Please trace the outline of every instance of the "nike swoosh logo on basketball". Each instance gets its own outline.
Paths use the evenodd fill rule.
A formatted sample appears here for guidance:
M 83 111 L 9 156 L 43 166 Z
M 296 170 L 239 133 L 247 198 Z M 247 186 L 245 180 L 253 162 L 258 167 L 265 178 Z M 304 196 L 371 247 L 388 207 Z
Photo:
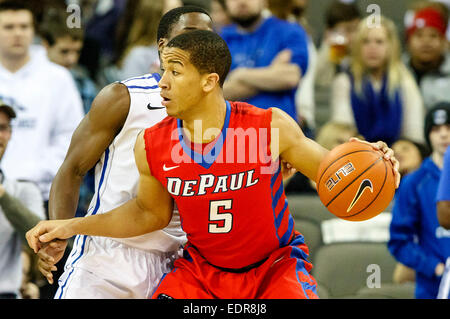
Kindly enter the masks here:
M 373 191 L 373 187 L 372 182 L 368 179 L 364 179 L 361 183 L 357 192 L 355 196 L 347 210 L 348 213 L 354 206 L 362 195 L 366 188 L 369 188 L 372 193 Z
M 162 109 L 166 107 L 155 107 L 151 106 L 151 103 L 148 103 L 147 108 L 150 110 Z
M 163 170 L 166 171 L 170 171 L 171 170 L 179 167 L 179 165 L 170 167 L 166 167 L 165 163 L 163 166 Z

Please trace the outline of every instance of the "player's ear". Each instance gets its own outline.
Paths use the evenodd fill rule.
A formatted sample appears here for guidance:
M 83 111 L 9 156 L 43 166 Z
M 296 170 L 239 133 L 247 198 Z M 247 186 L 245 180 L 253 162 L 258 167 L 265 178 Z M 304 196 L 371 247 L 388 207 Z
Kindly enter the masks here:
M 203 84 L 203 90 L 206 92 L 211 92 L 215 87 L 219 85 L 220 76 L 216 73 L 208 73 L 204 75 Z

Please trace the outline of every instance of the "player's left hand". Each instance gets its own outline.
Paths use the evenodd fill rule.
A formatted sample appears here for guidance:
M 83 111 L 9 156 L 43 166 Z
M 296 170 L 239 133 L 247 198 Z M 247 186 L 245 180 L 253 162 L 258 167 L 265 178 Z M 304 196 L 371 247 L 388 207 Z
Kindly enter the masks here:
M 33 250 L 36 254 L 41 249 L 44 243 L 49 242 L 54 239 L 68 239 L 76 234 L 71 230 L 70 224 L 77 218 L 72 219 L 58 220 L 50 220 L 40 221 L 36 226 L 29 230 L 26 234 L 26 238 L 29 245 Z
M 381 151 L 384 155 L 384 160 L 388 160 L 392 163 L 393 167 L 394 177 L 395 175 L 396 188 L 398 188 L 400 184 L 401 175 L 399 172 L 399 163 L 397 159 L 396 159 L 394 155 L 394 151 L 390 148 L 388 146 L 385 142 L 381 141 L 380 141 L 373 143 L 368 142 L 355 137 L 351 137 L 349 141 L 356 141 L 367 144 L 371 146 L 376 150 Z

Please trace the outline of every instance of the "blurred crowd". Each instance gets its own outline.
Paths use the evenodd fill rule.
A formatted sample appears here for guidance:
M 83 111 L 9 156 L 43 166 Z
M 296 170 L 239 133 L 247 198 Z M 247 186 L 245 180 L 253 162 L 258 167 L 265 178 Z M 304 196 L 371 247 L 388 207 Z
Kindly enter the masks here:
M 31 11 L 10 12 L 19 1 L 0 0 L 0 294 L 2 298 L 51 298 L 52 291 L 34 268 L 35 257 L 23 243 L 24 233 L 39 220 L 48 218 L 47 207 L 52 180 L 65 157 L 73 131 L 88 112 L 99 90 L 110 83 L 148 73 L 161 72 L 158 53 L 157 28 L 161 16 L 172 8 L 185 5 L 201 6 L 210 13 L 215 29 L 226 41 L 232 54 L 232 67 L 223 87 L 226 99 L 244 101 L 259 107 L 280 107 L 297 122 L 306 135 L 329 149 L 355 136 L 371 142 L 382 140 L 394 149 L 403 177 L 427 164 L 434 179 L 427 187 L 434 187 L 442 169 L 444 153 L 450 144 L 450 54 L 449 1 L 411 1 L 402 19 L 404 25 L 399 28 L 389 16 L 389 12 L 371 13 L 357 1 L 324 0 L 323 15 L 319 17 L 325 26 L 320 35 L 308 20 L 308 0 L 61 0 L 25 1 Z M 396 274 L 397 282 L 415 280 L 414 264 L 422 256 L 409 257 L 405 246 L 412 245 L 423 236 L 430 236 L 418 217 L 407 227 L 404 216 L 406 210 L 419 209 L 402 198 L 401 203 L 394 205 L 393 234 L 389 248 L 402 267 Z M 315 193 L 314 183 L 298 172 L 284 183 L 286 194 Z M 94 192 L 94 171 L 85 175 L 80 194 L 77 217 L 85 214 Z M 418 279 L 431 281 L 428 266 L 420 265 Z M 448 231 L 439 240 L 450 241 Z M 441 256 L 450 256 L 448 247 Z M 431 204 L 435 198 L 426 198 Z

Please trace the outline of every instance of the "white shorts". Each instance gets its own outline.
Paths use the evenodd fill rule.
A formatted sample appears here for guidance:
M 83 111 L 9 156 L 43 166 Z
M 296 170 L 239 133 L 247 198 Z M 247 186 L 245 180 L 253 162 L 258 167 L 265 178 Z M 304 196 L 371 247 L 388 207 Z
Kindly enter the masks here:
M 106 237 L 77 236 L 71 253 L 66 262 L 65 270 L 58 281 L 59 287 L 55 295 L 54 299 L 141 299 L 150 298 L 163 275 L 171 271 L 174 261 L 179 255 L 178 251 L 171 252 L 145 251 L 130 247 Z

